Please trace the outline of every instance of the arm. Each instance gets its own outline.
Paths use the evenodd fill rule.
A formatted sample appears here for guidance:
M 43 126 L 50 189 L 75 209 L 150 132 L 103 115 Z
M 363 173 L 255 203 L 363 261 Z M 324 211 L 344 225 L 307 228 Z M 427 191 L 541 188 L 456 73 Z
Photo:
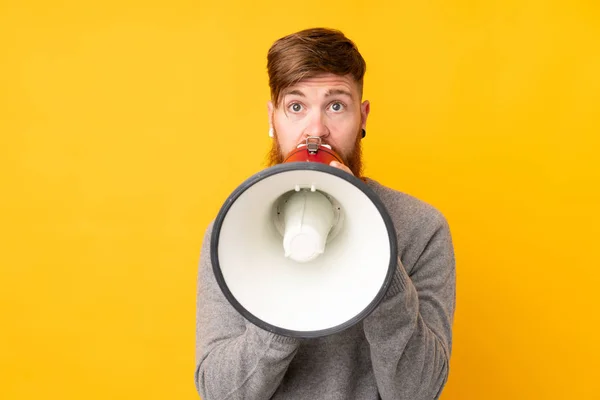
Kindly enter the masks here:
M 212 224 L 207 230 L 202 247 L 199 271 L 197 306 L 196 347 L 196 387 L 201 397 L 205 400 L 238 399 L 249 400 L 270 398 L 276 390 L 297 350 L 299 343 L 298 339 L 284 337 L 263 330 L 246 321 L 230 304 L 223 295 L 215 279 L 210 259 L 210 237 L 212 230 Z
M 366 337 L 370 345 L 372 363 L 378 388 L 382 399 L 430 400 L 439 398 L 448 376 L 452 338 L 451 334 L 455 303 L 455 267 L 454 256 L 449 229 L 444 218 L 439 214 L 434 222 L 426 224 L 424 228 L 427 234 L 422 239 L 422 245 L 417 242 L 412 244 L 418 254 L 412 268 L 410 278 L 400 258 L 391 287 L 379 307 L 365 319 L 363 324 Z

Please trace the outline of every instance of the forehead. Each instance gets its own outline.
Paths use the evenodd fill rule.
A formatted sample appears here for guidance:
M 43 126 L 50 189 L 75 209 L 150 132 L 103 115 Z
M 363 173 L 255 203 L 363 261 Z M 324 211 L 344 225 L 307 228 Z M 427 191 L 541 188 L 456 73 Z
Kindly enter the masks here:
M 282 95 L 303 93 L 304 94 L 311 94 L 326 95 L 335 92 L 346 92 L 353 98 L 357 98 L 359 90 L 358 85 L 350 75 L 346 75 L 342 76 L 333 74 L 323 74 L 313 77 L 304 79 L 293 85 L 283 90 Z

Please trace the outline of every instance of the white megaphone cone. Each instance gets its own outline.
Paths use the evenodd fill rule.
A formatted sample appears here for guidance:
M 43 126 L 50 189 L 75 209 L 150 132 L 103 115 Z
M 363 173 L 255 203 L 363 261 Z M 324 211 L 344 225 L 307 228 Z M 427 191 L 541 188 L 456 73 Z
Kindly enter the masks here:
M 320 138 L 309 139 L 306 144 L 293 151 L 283 163 L 257 173 L 240 185 L 229 197 L 222 207 L 215 221 L 211 241 L 211 258 L 216 279 L 228 301 L 248 320 L 264 329 L 283 335 L 308 338 L 333 334 L 354 325 L 368 315 L 380 302 L 389 286 L 397 264 L 397 247 L 395 229 L 385 208 L 373 191 L 361 180 L 339 169 L 329 166 L 330 161 L 342 161 L 331 149 L 320 145 Z

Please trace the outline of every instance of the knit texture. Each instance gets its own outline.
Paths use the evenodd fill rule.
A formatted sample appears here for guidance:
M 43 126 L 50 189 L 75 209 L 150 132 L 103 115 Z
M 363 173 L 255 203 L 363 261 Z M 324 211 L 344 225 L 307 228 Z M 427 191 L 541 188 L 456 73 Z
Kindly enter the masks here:
M 226 300 L 215 280 L 210 260 L 210 242 L 212 223 L 207 229 L 201 252 L 198 280 L 196 362 L 195 386 L 203 400 L 303 399 L 336 400 L 375 400 L 379 399 L 416 400 L 438 399 L 447 380 L 452 343 L 452 325 L 455 307 L 455 262 L 449 227 L 443 215 L 431 206 L 411 196 L 391 189 L 369 179 L 366 184 L 378 195 L 393 220 L 398 240 L 398 265 L 389 290 L 380 305 L 361 322 L 339 333 L 316 339 L 299 339 L 286 337 L 267 332 L 245 320 Z

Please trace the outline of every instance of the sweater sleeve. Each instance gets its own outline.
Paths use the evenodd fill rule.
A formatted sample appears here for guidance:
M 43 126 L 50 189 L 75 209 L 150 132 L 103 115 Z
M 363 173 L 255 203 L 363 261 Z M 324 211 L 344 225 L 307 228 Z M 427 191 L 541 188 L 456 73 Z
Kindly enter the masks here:
M 277 389 L 285 373 L 299 346 L 299 339 L 285 337 L 265 331 L 245 320 L 225 298 L 216 281 L 210 259 L 210 237 L 212 230 L 212 223 L 206 231 L 201 252 L 198 280 L 196 342 L 196 368 L 195 379 L 197 389 L 203 400 L 241 399 L 246 400 L 270 398 Z
M 434 222 L 424 227 L 425 235 L 416 239 L 416 246 L 422 249 L 412 268 L 410 278 L 399 256 L 397 269 L 390 288 L 384 299 L 377 309 L 363 321 L 363 325 L 366 337 L 369 343 L 372 363 L 379 393 L 383 400 L 430 400 L 439 398 L 448 376 L 452 337 L 451 333 L 455 306 L 455 263 L 449 228 L 445 219 L 439 214 Z

